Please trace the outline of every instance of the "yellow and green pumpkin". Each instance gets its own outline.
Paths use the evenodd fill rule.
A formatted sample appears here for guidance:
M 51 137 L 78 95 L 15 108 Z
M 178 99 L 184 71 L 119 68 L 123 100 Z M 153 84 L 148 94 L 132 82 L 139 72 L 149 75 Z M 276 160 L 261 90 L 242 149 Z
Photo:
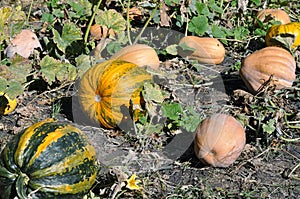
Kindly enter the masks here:
M 104 127 L 110 129 L 116 128 L 123 121 L 130 117 L 130 107 L 142 108 L 144 101 L 141 93 L 145 82 L 152 82 L 152 76 L 143 68 L 133 63 L 121 60 L 108 60 L 92 67 L 84 74 L 80 82 L 78 93 L 79 101 L 84 112 L 88 114 L 88 116 L 91 120 L 95 121 Z
M 92 186 L 96 180 L 97 172 L 96 155 L 94 147 L 90 144 L 85 134 L 77 128 L 69 124 L 61 123 L 57 122 L 53 119 L 48 119 L 37 123 L 27 128 L 15 136 L 12 140 L 7 143 L 0 156 L 0 197 L 3 199 L 17 197 L 21 199 L 34 198 L 81 198 Z

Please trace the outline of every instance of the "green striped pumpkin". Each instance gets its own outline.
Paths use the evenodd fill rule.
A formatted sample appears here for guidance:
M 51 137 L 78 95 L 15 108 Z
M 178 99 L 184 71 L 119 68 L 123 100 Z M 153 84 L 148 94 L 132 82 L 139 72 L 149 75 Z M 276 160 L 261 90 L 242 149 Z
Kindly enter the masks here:
M 80 103 L 85 113 L 88 113 L 89 118 L 103 126 L 110 129 L 117 127 L 125 118 L 130 116 L 129 111 L 130 106 L 141 108 L 144 102 L 141 93 L 144 83 L 152 81 L 152 76 L 143 68 L 133 63 L 119 60 L 108 60 L 106 61 L 94 66 L 87 71 L 83 76 L 80 82 L 78 94 Z
M 0 155 L 0 194 L 2 199 L 8 199 L 16 196 L 21 199 L 26 199 L 30 196 L 33 198 L 79 198 L 91 188 L 96 179 L 97 173 L 96 156 L 94 147 L 89 143 L 86 135 L 77 128 L 70 125 L 57 122 L 53 119 L 47 119 L 31 126 L 24 130 L 13 138 L 4 148 Z

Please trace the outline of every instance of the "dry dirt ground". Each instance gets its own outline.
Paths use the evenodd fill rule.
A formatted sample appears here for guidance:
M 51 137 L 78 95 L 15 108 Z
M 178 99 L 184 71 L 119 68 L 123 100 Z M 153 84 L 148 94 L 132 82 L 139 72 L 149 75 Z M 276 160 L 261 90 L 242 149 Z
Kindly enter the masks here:
M 107 130 L 94 126 L 88 126 L 82 121 L 74 121 L 74 114 L 80 114 L 75 108 L 77 90 L 75 84 L 71 84 L 62 88 L 44 92 L 39 92 L 35 90 L 25 92 L 24 95 L 18 97 L 18 107 L 11 115 L 0 117 L 0 147 L 2 148 L 9 139 L 26 127 L 42 119 L 54 116 L 60 121 L 69 122 L 81 129 L 89 136 L 97 151 L 97 156 L 102 165 L 97 183 L 92 192 L 101 198 L 292 198 L 298 198 L 300 194 L 300 146 L 299 142 L 288 142 L 275 137 L 266 137 L 253 131 L 247 130 L 247 144 L 241 155 L 233 165 L 227 168 L 214 168 L 203 165 L 198 161 L 193 152 L 193 134 L 180 129 L 177 134 L 168 139 L 147 136 L 143 139 L 135 139 L 134 135 L 128 135 L 119 131 Z M 222 65 L 214 66 L 204 65 L 199 69 L 192 68 L 181 60 L 176 59 L 162 64 L 162 69 L 168 78 L 161 77 L 158 83 L 162 88 L 167 87 L 176 100 L 186 105 L 191 105 L 204 118 L 215 112 L 222 112 L 232 114 L 241 110 L 238 103 L 232 103 L 232 97 L 236 89 L 247 90 L 237 72 L 230 72 L 229 66 L 234 61 L 227 57 Z M 141 181 L 140 186 L 143 188 L 139 191 L 132 191 L 124 188 L 124 180 L 136 171 L 138 177 Z M 299 92 L 298 97 L 290 102 L 289 106 L 299 111 Z M 160 144 L 165 141 L 162 149 L 157 149 L 153 146 Z M 199 83 L 196 87 L 191 85 L 191 78 Z M 299 129 L 292 132 L 299 136 Z

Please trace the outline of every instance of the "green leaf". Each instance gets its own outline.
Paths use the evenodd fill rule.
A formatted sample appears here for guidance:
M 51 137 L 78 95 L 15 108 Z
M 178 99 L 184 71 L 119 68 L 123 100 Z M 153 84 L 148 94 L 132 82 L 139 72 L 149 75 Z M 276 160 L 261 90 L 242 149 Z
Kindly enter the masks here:
M 247 39 L 248 34 L 249 36 L 250 31 L 246 28 L 242 26 L 239 26 L 235 28 L 234 31 L 234 38 L 237 40 L 243 40 Z
M 17 96 L 23 93 L 24 91 L 22 84 L 18 81 L 14 80 L 12 80 L 8 82 L 8 86 L 6 92 L 4 93 L 7 93 L 10 98 L 13 99 Z
M 57 45 L 58 48 L 64 53 L 65 53 L 66 48 L 71 45 L 71 43 L 78 40 L 82 40 L 81 32 L 79 28 L 73 23 L 68 23 L 64 25 L 61 37 L 58 31 L 54 29 L 52 29 L 54 36 L 53 40 Z
M 88 16 L 92 15 L 92 4 L 88 1 L 90 0 L 67 0 L 67 3 L 72 7 L 76 14 L 75 17 L 79 17 Z
M 163 103 L 162 106 L 162 111 L 164 116 L 170 119 L 175 121 L 179 121 L 180 117 L 180 116 L 183 112 L 183 110 L 181 104 L 174 102 L 172 103 Z
M 217 5 L 216 4 L 214 0 L 210 0 L 209 4 L 208 4 L 211 9 L 217 13 L 222 14 L 223 13 L 223 9 Z
M 143 96 L 147 102 L 151 102 L 162 103 L 164 101 L 165 97 L 163 94 L 161 89 L 160 88 L 157 84 L 154 84 L 147 82 L 144 85 Z
M 42 16 L 42 21 L 52 23 L 53 22 L 55 17 L 51 14 L 49 13 L 43 13 Z
M 75 58 L 77 68 L 78 76 L 82 77 L 81 76 L 92 66 L 91 56 L 85 55 L 83 54 Z
M 198 14 L 201 15 L 207 16 L 210 15 L 210 12 L 207 6 L 208 5 L 204 3 L 200 3 L 198 0 L 195 4 L 196 9 Z
M 188 29 L 191 32 L 193 32 L 200 36 L 204 34 L 205 32 L 209 30 L 209 26 L 207 17 L 202 15 L 196 17 L 193 17 L 191 20 L 189 24 Z
M 250 0 L 254 3 L 255 3 L 256 6 L 260 6 L 261 5 L 261 1 L 259 0 Z
M 0 92 L 4 92 L 7 86 L 7 80 L 4 78 L 0 76 Z
M 46 81 L 51 85 L 57 80 L 62 83 L 62 82 L 74 80 L 75 79 L 77 75 L 76 71 L 76 67 L 71 64 L 67 63 L 62 63 L 59 61 L 47 55 L 42 59 L 40 64 L 41 68 L 40 72 L 41 72 Z
M 100 10 L 98 10 L 96 14 L 95 19 L 96 23 L 100 25 L 101 26 L 107 26 L 109 30 L 110 29 L 111 29 L 117 34 L 118 34 L 125 30 L 126 26 L 126 21 L 123 17 L 122 14 L 113 9 L 109 9 L 111 10 L 104 10 L 106 11 Z
M 178 54 L 177 50 L 178 46 L 177 44 L 172 44 L 174 45 L 170 45 L 166 47 L 166 52 L 169 54 L 173 55 L 177 55 Z
M 20 82 L 21 83 L 25 83 L 27 81 L 27 77 L 29 74 L 32 68 L 32 67 L 31 63 L 24 61 L 25 62 L 20 62 L 14 63 L 10 66 L 8 68 L 8 72 L 10 75 L 10 79 L 15 79 L 15 80 Z
M 275 125 L 275 121 L 274 119 L 270 119 L 267 123 L 262 125 L 263 131 L 266 133 L 270 134 L 274 132 L 276 128 Z
M 212 26 L 212 33 L 215 38 L 222 38 L 226 38 L 226 33 L 218 26 L 214 24 Z M 221 41 L 226 44 L 227 44 L 227 41 L 224 39 Z
M 201 121 L 201 115 L 194 110 L 193 107 L 190 106 L 186 108 L 186 110 L 183 115 L 182 120 L 182 126 L 186 131 L 190 132 L 194 132 L 198 126 Z

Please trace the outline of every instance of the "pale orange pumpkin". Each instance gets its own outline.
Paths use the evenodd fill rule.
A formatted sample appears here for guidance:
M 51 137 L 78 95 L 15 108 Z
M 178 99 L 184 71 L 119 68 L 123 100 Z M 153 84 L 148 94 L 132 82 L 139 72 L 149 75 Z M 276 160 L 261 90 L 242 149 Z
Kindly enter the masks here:
M 282 25 L 283 24 L 286 24 L 291 22 L 289 15 L 283 10 L 279 9 L 264 9 L 259 11 L 258 11 L 257 15 L 256 15 L 259 20 L 263 22 L 267 22 L 273 19 L 273 20 L 280 21 Z
M 214 64 L 218 64 L 222 63 L 225 57 L 225 49 L 223 45 L 218 39 L 214 38 L 205 37 L 189 36 L 185 36 L 179 41 L 179 45 L 183 45 L 184 44 L 193 49 L 195 50 L 192 52 L 187 52 L 183 50 L 179 50 L 178 53 L 181 57 L 187 57 L 190 59 L 197 60 L 201 63 Z
M 199 160 L 205 164 L 215 167 L 227 167 L 233 163 L 240 155 L 245 145 L 246 141 L 246 137 L 244 129 L 240 122 L 239 122 L 233 117 L 229 115 L 223 114 L 215 114 L 202 121 L 203 122 L 197 126 L 194 142 L 194 151 Z
M 256 94 L 261 87 L 268 82 L 272 85 L 277 89 L 281 89 L 285 87 L 291 87 L 296 77 L 295 73 L 296 69 L 296 63 L 294 57 L 286 50 L 282 48 L 273 46 L 271 47 L 267 47 L 260 50 L 256 51 L 248 56 L 243 60 L 242 65 L 240 71 L 240 75 L 242 79 L 248 88 L 252 93 Z
M 154 69 L 159 69 L 160 61 L 156 52 L 153 48 L 147 45 L 143 44 L 133 44 L 135 45 L 130 45 L 123 48 L 112 56 L 111 59 L 115 59 L 122 60 L 133 63 L 139 66 L 148 66 Z

